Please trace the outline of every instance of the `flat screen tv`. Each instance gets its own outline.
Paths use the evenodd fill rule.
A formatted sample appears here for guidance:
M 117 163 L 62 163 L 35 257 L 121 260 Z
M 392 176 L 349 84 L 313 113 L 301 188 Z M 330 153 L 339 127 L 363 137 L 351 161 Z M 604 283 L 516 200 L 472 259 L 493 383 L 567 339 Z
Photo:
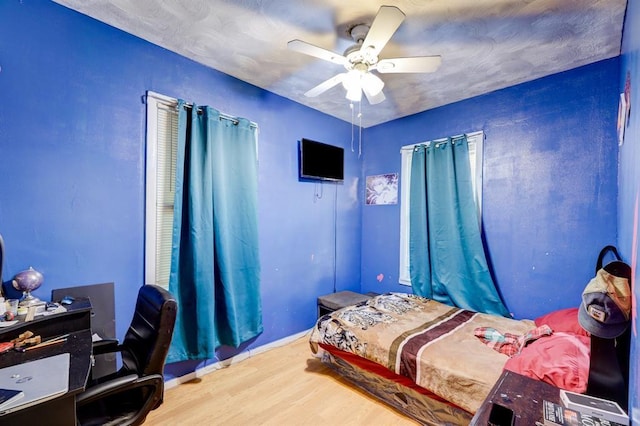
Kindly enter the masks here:
M 299 174 L 301 178 L 334 181 L 344 181 L 344 149 L 340 147 L 335 146 L 303 138 L 299 144 Z

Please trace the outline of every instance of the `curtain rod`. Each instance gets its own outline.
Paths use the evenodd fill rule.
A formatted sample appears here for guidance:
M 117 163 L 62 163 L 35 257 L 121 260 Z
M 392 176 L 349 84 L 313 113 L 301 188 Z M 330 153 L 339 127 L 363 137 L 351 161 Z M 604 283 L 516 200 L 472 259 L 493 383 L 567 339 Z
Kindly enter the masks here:
M 219 112 L 218 113 L 219 117 L 222 119 L 229 120 L 235 125 L 239 124 L 239 119 L 235 117 Z M 184 103 L 183 106 L 187 109 L 193 109 L 193 104 L 189 103 Z M 251 121 L 249 121 L 249 126 L 257 129 L 258 127 L 257 123 L 255 123 Z M 198 110 L 199 114 L 202 111 L 200 106 L 199 108 L 198 106 Z
M 415 146 L 433 143 L 439 143 L 447 141 L 449 138 L 446 137 L 444 138 L 435 139 L 430 141 L 421 142 L 401 147 L 401 151 L 406 150 L 413 150 Z M 482 130 L 478 131 L 451 136 L 450 138 L 453 139 L 459 138 L 465 136 L 469 137 L 473 137 L 478 136 L 483 134 Z
M 178 104 L 178 99 L 174 98 L 151 91 L 147 91 L 146 96 L 142 99 L 146 104 L 146 97 L 150 96 L 160 101 L 161 104 L 167 108 L 171 108 L 176 111 Z M 227 120 L 231 121 L 237 125 L 240 121 L 235 117 L 231 116 L 227 114 L 222 113 L 218 111 L 220 117 Z M 258 129 L 257 123 L 249 121 L 251 127 Z M 185 102 L 184 105 L 187 108 L 193 108 L 193 104 Z

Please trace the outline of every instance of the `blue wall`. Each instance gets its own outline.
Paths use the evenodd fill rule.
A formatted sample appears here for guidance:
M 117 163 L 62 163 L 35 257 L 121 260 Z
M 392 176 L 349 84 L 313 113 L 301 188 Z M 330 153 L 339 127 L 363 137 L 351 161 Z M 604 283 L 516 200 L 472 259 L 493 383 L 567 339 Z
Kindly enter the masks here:
M 346 181 L 340 185 L 299 182 L 297 178 L 297 139 L 305 137 L 347 147 L 351 137 L 351 124 L 337 120 L 198 64 L 56 4 L 44 0 L 0 1 L 0 171 L 0 230 L 7 247 L 3 280 L 32 265 L 45 274 L 45 284 L 35 294 L 47 300 L 52 288 L 115 281 L 117 333 L 121 338 L 131 316 L 135 295 L 143 281 L 145 109 L 142 96 L 148 90 L 212 106 L 228 114 L 249 118 L 260 125 L 259 222 L 263 304 L 265 332 L 247 347 L 259 346 L 312 327 L 317 296 L 334 290 L 334 264 L 337 290 L 407 291 L 397 283 L 399 206 L 362 206 L 362 178 L 368 175 L 400 171 L 399 146 L 468 131 L 485 130 L 484 223 L 488 250 L 497 281 L 509 308 L 517 317 L 532 317 L 556 308 L 578 305 L 580 292 L 591 275 L 599 247 L 616 241 L 617 220 L 621 226 L 617 242 L 628 260 L 639 246 L 633 237 L 638 189 L 638 144 L 626 143 L 622 149 L 619 208 L 617 204 L 615 122 L 620 71 L 616 58 L 364 130 L 364 161 L 346 149 Z M 637 80 L 639 35 L 625 34 L 623 65 Z M 638 6 L 630 5 L 626 26 L 640 27 Z M 629 138 L 637 140 L 640 125 L 632 114 Z M 220 358 L 237 352 L 223 347 Z M 637 402 L 637 377 L 631 388 Z
M 347 149 L 344 184 L 316 184 L 297 181 L 297 141 L 303 137 L 347 147 L 351 139 L 350 125 L 186 59 L 147 42 L 46 0 L 0 1 L 0 171 L 0 230 L 6 245 L 4 281 L 31 265 L 45 275 L 45 283 L 35 294 L 48 301 L 51 289 L 115 281 L 117 335 L 121 338 L 129 323 L 138 289 L 143 282 L 145 137 L 145 106 L 142 95 L 148 90 L 214 107 L 226 113 L 247 118 L 259 124 L 259 223 L 264 333 L 249 346 L 258 346 L 310 328 L 316 318 L 316 296 L 333 291 L 335 235 L 337 289 L 360 290 L 360 204 L 358 186 L 362 167 L 358 158 Z M 324 192 L 321 199 L 314 198 L 315 193 Z M 225 356 L 235 352 L 223 349 Z M 337 216 L 334 209 L 337 195 Z
M 400 146 L 478 130 L 485 131 L 483 183 L 483 219 L 487 248 L 497 284 L 510 311 L 520 318 L 533 318 L 554 309 L 579 305 L 582 290 L 592 276 L 598 252 L 604 245 L 616 243 L 616 119 L 619 63 L 616 58 L 494 92 L 367 129 L 363 176 L 400 171 Z M 394 206 L 366 206 L 363 210 L 362 271 L 363 291 L 405 291 L 409 288 L 398 284 L 399 204 Z M 381 273 L 385 278 L 380 283 L 377 278 Z
M 640 4 L 636 1 L 628 2 L 622 45 L 622 59 L 619 92 L 624 92 L 628 76 L 630 83 L 631 112 L 628 126 L 625 130 L 625 139 L 623 144 L 620 148 L 619 163 L 619 202 L 618 213 L 619 229 L 618 243 L 623 257 L 632 265 L 633 275 L 633 289 L 634 297 L 633 304 L 632 353 L 630 395 L 631 416 L 634 424 L 640 424 L 640 394 L 638 389 L 640 382 L 640 369 L 638 363 L 640 348 L 638 344 L 638 328 L 640 324 L 638 317 L 638 296 L 640 292 L 637 285 L 639 277 L 638 270 L 638 255 L 640 248 L 640 118 L 638 105 L 640 101 Z

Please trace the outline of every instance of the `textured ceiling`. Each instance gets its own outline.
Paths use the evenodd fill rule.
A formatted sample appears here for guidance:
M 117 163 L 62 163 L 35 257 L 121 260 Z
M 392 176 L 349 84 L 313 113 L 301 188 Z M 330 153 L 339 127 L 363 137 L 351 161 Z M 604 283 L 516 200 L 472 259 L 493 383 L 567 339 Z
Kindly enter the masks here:
M 299 39 L 341 54 L 353 43 L 346 30 L 358 23 L 371 23 L 381 4 L 397 5 L 407 17 L 382 52 L 380 58 L 441 55 L 443 65 L 433 74 L 384 74 L 386 101 L 376 105 L 362 104 L 362 126 L 366 127 L 548 75 L 619 55 L 623 22 L 627 0 L 412 0 L 396 1 L 288 0 L 53 0 L 63 5 L 208 66 L 267 90 L 346 121 L 351 121 L 352 113 L 343 88 L 339 85 L 314 98 L 304 97 L 306 91 L 344 70 L 341 66 L 286 49 L 288 40 Z

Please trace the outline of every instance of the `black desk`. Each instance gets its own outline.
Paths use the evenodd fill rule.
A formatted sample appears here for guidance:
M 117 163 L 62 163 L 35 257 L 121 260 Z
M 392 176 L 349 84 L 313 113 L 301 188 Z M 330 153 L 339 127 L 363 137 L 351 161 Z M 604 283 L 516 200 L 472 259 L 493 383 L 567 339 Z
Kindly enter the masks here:
M 27 329 L 42 336 L 43 339 L 86 329 L 91 329 L 91 302 L 87 299 L 83 299 L 66 306 L 67 312 L 47 316 L 39 315 L 29 322 L 24 321 L 25 315 L 17 316 L 18 323 L 8 327 L 0 328 L 0 341 L 2 342 L 10 340 L 17 337 Z M 2 358 L 0 358 L 0 366 L 2 363 Z
M 513 410 L 515 417 L 514 426 L 532 426 L 543 422 L 543 401 L 545 400 L 560 404 L 559 389 L 549 384 L 509 371 L 505 370 L 471 421 L 470 426 L 486 426 L 493 403 L 497 403 Z
M 70 353 L 70 364 L 68 392 L 53 399 L 0 417 L 0 425 L 25 425 L 34 424 L 52 426 L 75 426 L 75 396 L 85 389 L 91 366 L 92 343 L 90 326 L 91 304 L 87 301 L 79 301 L 69 306 L 67 312 L 44 317 L 40 316 L 29 322 L 22 321 L 17 324 L 0 330 L 0 341 L 8 341 L 29 330 L 45 339 L 65 334 L 70 334 L 65 343 L 34 349 L 23 353 L 11 350 L 0 355 L 0 369 L 9 366 L 66 352 Z

